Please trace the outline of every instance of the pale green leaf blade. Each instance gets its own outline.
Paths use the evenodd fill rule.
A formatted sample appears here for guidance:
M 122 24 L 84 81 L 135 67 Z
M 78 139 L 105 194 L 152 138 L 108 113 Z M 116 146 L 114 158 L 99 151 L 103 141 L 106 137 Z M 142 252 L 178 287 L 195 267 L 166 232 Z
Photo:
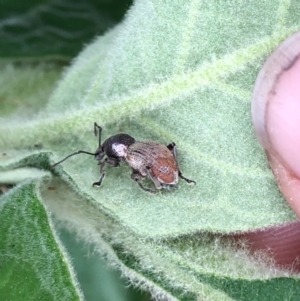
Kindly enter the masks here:
M 52 191 L 44 191 L 42 195 L 48 207 L 64 225 L 70 229 L 85 241 L 96 245 L 95 251 L 104 255 L 107 261 L 122 271 L 122 274 L 128 278 L 132 284 L 137 286 L 141 289 L 149 290 L 159 300 L 242 300 L 246 301 L 255 300 L 268 300 L 277 290 L 273 300 L 296 300 L 300 297 L 298 288 L 299 282 L 299 277 L 294 276 L 288 271 L 283 271 L 277 268 L 270 262 L 266 263 L 264 259 L 259 256 L 249 256 L 249 251 L 244 248 L 237 249 L 230 239 L 218 236 L 209 235 L 204 233 L 196 235 L 164 240 L 144 240 L 131 233 L 121 225 L 100 211 L 94 209 L 93 205 L 87 204 L 62 182 L 55 178 L 50 185 L 56 189 Z
M 26 129 L 27 146 L 39 137 L 45 148 L 54 152 L 53 161 L 57 161 L 72 152 L 82 149 L 94 151 L 97 146 L 92 127 L 95 120 L 104 127 L 104 138 L 119 132 L 126 132 L 138 139 L 152 139 L 166 144 L 174 140 L 178 147 L 180 167 L 184 175 L 197 181 L 197 186 L 189 187 L 182 180 L 177 191 L 164 191 L 155 196 L 145 194 L 130 178 L 130 170 L 124 166 L 119 169 L 107 168 L 107 175 L 100 189 L 90 187 L 99 177 L 98 169 L 93 158 L 82 155 L 68 160 L 56 169 L 79 193 L 89 197 L 96 206 L 139 235 L 150 237 L 161 237 L 178 235 L 199 231 L 208 231 L 225 233 L 255 229 L 288 222 L 297 219 L 281 196 L 261 148 L 256 141 L 251 124 L 250 111 L 251 88 L 259 68 L 266 57 L 282 40 L 300 28 L 296 2 L 256 1 L 242 4 L 234 0 L 223 2 L 180 1 L 176 2 L 144 1 L 140 0 L 132 7 L 123 23 L 85 49 L 65 75 L 45 111 L 36 119 L 28 123 L 12 126 L 9 122 L 3 125 L 0 134 L 0 145 L 13 148 L 25 143 L 16 139 L 21 127 Z
M 78 288 L 69 260 L 58 239 L 54 231 L 51 221 L 47 215 L 44 207 L 41 203 L 37 194 L 36 189 L 38 188 L 34 182 L 25 182 L 0 197 L 0 211 L 1 217 L 0 230 L 1 234 L 0 245 L 0 295 L 6 300 L 83 300 L 82 295 Z
M 177 263 L 173 262 L 158 249 L 164 245 L 164 242 L 152 243 L 145 241 L 134 235 L 130 235 L 124 227 L 93 207 L 73 192 L 67 185 L 55 177 L 50 184 L 54 189 L 50 191 L 45 189 L 41 194 L 47 206 L 55 215 L 60 221 L 59 225 L 71 229 L 73 233 L 78 235 L 86 242 L 91 243 L 96 245 L 95 251 L 105 257 L 107 261 L 115 267 L 121 270 L 122 274 L 129 279 L 130 283 L 142 290 L 150 291 L 158 300 L 199 300 L 196 298 L 213 298 L 213 300 L 233 300 L 221 291 L 216 290 L 208 284 L 204 284 L 196 280 L 194 276 L 185 268 L 180 267 Z

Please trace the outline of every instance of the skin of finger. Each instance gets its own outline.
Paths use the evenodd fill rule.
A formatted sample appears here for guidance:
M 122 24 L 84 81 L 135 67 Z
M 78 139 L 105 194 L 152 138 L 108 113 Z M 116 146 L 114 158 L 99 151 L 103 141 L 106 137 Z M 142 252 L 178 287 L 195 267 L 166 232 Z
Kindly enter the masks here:
M 282 268 L 290 270 L 290 271 L 300 273 L 300 263 L 298 259 L 300 252 L 300 222 L 297 221 L 292 223 L 269 228 L 265 229 L 255 232 L 250 232 L 237 235 L 235 237 L 236 240 L 242 239 L 246 239 L 249 243 L 249 247 L 254 255 L 256 251 L 261 250 L 268 253 L 268 255 L 272 258 L 274 263 Z
M 300 103 L 300 59 L 295 47 L 300 44 L 296 41 L 290 40 L 289 45 L 277 52 L 262 74 L 254 94 L 253 111 L 253 119 L 256 123 L 254 124 L 259 141 L 263 144 L 266 149 L 268 159 L 281 191 L 295 213 L 300 217 Z M 262 250 L 268 253 L 274 260 L 277 265 L 300 272 L 300 264 L 297 259 L 300 258 L 300 223 L 298 221 L 288 225 L 282 225 L 249 233 L 244 233 L 239 236 L 248 240 L 250 247 L 252 251 Z M 268 85 L 265 82 L 269 80 Z
M 275 264 L 283 268 L 299 273 L 300 271 L 300 263 L 298 259 L 300 256 L 300 222 L 296 221 L 294 223 L 272 227 L 253 232 L 244 233 L 235 237 L 237 239 L 243 238 L 248 241 L 250 250 L 254 253 L 259 250 L 262 250 L 268 253 L 271 258 L 273 258 Z M 299 197 L 300 185 L 300 181 L 280 160 L 278 154 L 270 153 L 266 153 L 273 172 L 277 179 L 279 187 L 285 198 L 299 218 L 300 216 L 300 201 Z
M 284 196 L 286 200 L 299 218 L 300 216 L 300 179 L 280 160 L 280 156 L 276 154 L 272 153 L 268 153 L 268 159 L 274 174 L 277 180 L 278 185 L 280 190 Z
M 268 104 L 266 120 L 266 124 L 267 132 L 273 148 L 280 157 L 286 168 L 290 170 L 296 177 L 300 178 L 300 96 L 300 59 L 296 59 L 290 67 L 281 74 L 277 81 L 275 90 L 273 91 L 271 99 L 269 99 Z
M 285 198 L 299 218 L 300 216 L 300 128 L 300 58 L 296 57 L 292 64 L 283 70 L 276 83 L 276 86 L 268 103 L 267 108 L 266 125 L 267 133 L 271 142 L 271 148 L 267 150 L 268 157 L 270 165 L 277 180 L 279 187 Z

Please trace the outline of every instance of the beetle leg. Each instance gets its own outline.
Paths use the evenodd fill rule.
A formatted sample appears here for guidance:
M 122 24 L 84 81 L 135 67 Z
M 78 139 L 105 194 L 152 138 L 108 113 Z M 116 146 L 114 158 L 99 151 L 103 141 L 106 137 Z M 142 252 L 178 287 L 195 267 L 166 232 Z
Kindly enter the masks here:
M 103 161 L 98 163 L 100 166 L 100 179 L 96 182 L 94 182 L 92 186 L 100 186 L 105 175 L 105 171 L 104 170 L 105 164 L 108 164 L 114 167 L 118 167 L 120 165 L 120 161 L 117 159 L 108 157 Z
M 100 178 L 96 183 L 95 181 L 92 185 L 93 187 L 96 186 L 100 186 L 105 175 L 104 168 L 104 167 L 106 163 L 107 157 L 105 160 L 101 162 L 100 169 Z
M 171 184 L 161 184 L 163 188 L 172 189 L 177 189 L 179 188 L 175 185 Z
M 196 181 L 189 179 L 183 176 L 180 170 L 179 169 L 179 174 L 178 174 L 180 178 L 184 179 L 187 183 L 192 183 L 196 184 Z
M 147 192 L 154 194 L 156 194 L 156 191 L 144 187 L 141 182 L 142 177 L 139 173 L 138 171 L 134 170 L 132 170 L 131 179 L 135 181 L 139 186 L 140 188 Z
M 102 162 L 101 161 L 97 164 L 99 165 L 103 165 L 101 164 L 104 162 L 107 164 L 112 166 L 113 167 L 119 167 L 120 165 L 120 160 L 112 157 L 108 157 Z
M 150 167 L 148 166 L 146 166 L 147 173 L 149 178 L 152 180 L 155 185 L 155 186 L 157 189 L 161 189 L 162 188 L 162 184 L 153 176 L 153 173 Z
M 176 144 L 173 142 L 166 146 L 170 150 L 174 157 L 177 163 L 178 167 L 179 167 L 177 156 L 177 153 Z M 197 183 L 193 180 L 191 180 L 183 176 L 180 170 L 181 169 L 178 169 L 179 173 L 178 174 L 180 178 L 185 180 L 188 183 L 192 183 L 196 184 Z
M 178 163 L 177 158 L 177 153 L 176 144 L 173 142 L 171 142 L 171 143 L 167 145 L 167 148 L 170 150 L 174 157 L 177 163 Z

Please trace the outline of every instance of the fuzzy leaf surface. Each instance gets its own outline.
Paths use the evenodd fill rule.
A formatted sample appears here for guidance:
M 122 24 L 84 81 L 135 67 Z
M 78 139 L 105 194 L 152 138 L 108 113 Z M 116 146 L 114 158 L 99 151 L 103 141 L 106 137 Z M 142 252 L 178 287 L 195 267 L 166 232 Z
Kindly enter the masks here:
M 56 83 L 61 76 L 62 68 L 54 64 L 48 63 L 43 63 L 35 66 L 31 65 L 26 65 L 18 66 L 11 63 L 4 63 L 0 63 L 0 84 L 1 88 L 0 93 L 0 124 L 3 122 L 2 119 L 10 119 L 8 120 L 19 122 L 19 119 L 31 119 L 36 116 L 39 111 L 44 108 L 49 98 L 49 95 L 52 93 Z
M 88 204 L 58 178 L 54 178 L 50 184 L 54 189 L 53 191 L 45 190 L 42 196 L 48 207 L 75 235 L 96 246 L 95 251 L 105 256 L 106 260 L 122 271 L 123 275 L 127 277 L 131 283 L 142 289 L 150 291 L 157 300 L 172 300 L 191 301 L 202 300 L 225 301 L 241 300 L 245 301 L 260 300 L 291 300 L 296 301 L 300 297 L 299 284 L 299 277 L 291 275 L 288 271 L 279 270 L 270 263 L 266 265 L 264 260 L 257 255 L 254 259 L 245 248 L 236 249 L 231 239 L 215 235 L 211 235 L 207 233 L 165 240 L 144 240 L 133 234 L 102 212 L 95 209 L 92 204 Z M 71 203 L 67 200 L 73 199 Z
M 120 132 L 126 132 L 139 140 L 150 139 L 166 144 L 174 141 L 178 148 L 180 168 L 185 176 L 197 181 L 197 186 L 189 186 L 182 181 L 176 191 L 162 191 L 156 196 L 145 194 L 130 178 L 130 169 L 125 165 L 118 169 L 107 168 L 107 175 L 101 188 L 92 188 L 91 184 L 99 178 L 99 171 L 92 157 L 81 155 L 68 160 L 55 169 L 79 193 L 87 197 L 101 210 L 138 235 L 155 238 L 173 236 L 203 231 L 222 233 L 251 230 L 292 221 L 297 219 L 280 194 L 268 165 L 263 151 L 254 137 L 250 114 L 250 102 L 251 92 L 258 70 L 268 54 L 284 39 L 300 28 L 299 15 L 299 5 L 297 1 L 254 1 L 247 3 L 233 0 L 224 2 L 190 1 L 165 2 L 140 0 L 135 2 L 123 22 L 104 36 L 97 39 L 78 56 L 57 87 L 44 111 L 31 121 L 16 120 L 3 122 L 0 129 L 0 147 L 14 149 L 31 145 L 38 139 L 42 142 L 44 148 L 53 152 L 53 162 L 79 149 L 94 151 L 98 144 L 93 134 L 93 122 L 97 121 L 103 128 L 103 139 Z M 20 127 L 26 131 L 26 135 L 19 137 Z M 152 186 L 149 181 L 145 185 Z
M 251 90 L 259 69 L 266 57 L 281 41 L 300 28 L 299 5 L 297 1 L 253 1 L 249 3 L 237 1 L 155 1 L 137 0 L 124 21 L 105 35 L 95 40 L 74 61 L 43 110 L 29 118 L 2 118 L 0 126 L 0 148 L 2 152 L 0 166 L 5 175 L 13 169 L 19 168 L 23 176 L 27 168 L 49 169 L 48 156 L 54 162 L 79 149 L 94 151 L 98 145 L 92 129 L 94 120 L 102 125 L 104 138 L 123 131 L 139 139 L 151 139 L 166 144 L 173 141 L 177 144 L 181 170 L 185 176 L 197 181 L 197 186 L 188 186 L 182 180 L 176 191 L 163 191 L 155 196 L 145 194 L 130 178 L 130 169 L 125 165 L 117 169 L 109 168 L 101 189 L 92 188 L 91 184 L 99 178 L 99 170 L 92 157 L 81 155 L 71 159 L 53 171 L 72 187 L 70 194 L 64 184 L 52 182 L 53 190 L 44 191 L 42 198 L 53 212 L 87 242 L 95 242 L 103 254 L 123 271 L 124 275 L 140 287 L 151 290 L 153 295 L 162 300 L 256 300 L 272 294 L 275 300 L 299 300 L 299 279 L 267 266 L 260 260 L 253 261 L 245 249 L 237 251 L 230 241 L 207 232 L 227 233 L 254 229 L 295 220 L 295 216 L 285 203 L 278 190 L 263 153 L 254 136 L 251 124 L 250 111 Z M 35 149 L 36 144 L 42 145 L 41 149 Z M 78 194 L 86 198 L 78 200 Z
M 3 300 L 54 300 L 83 300 L 81 292 L 76 287 L 76 281 L 68 259 L 64 251 L 60 245 L 44 207 L 40 201 L 40 196 L 37 195 L 37 185 L 31 181 L 27 181 L 12 189 L 7 193 L 0 197 L 0 213 L 1 217 L 0 230 L 1 235 L 0 242 L 0 293 Z

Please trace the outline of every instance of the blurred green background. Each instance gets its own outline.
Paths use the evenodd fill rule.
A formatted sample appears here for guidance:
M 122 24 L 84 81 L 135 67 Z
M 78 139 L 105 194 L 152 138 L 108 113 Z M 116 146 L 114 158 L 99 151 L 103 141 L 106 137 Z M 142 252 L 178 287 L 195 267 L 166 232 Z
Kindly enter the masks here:
M 95 254 L 94 247 L 93 245 L 85 245 L 81 242 L 76 240 L 74 234 L 60 228 L 60 237 L 69 253 L 73 263 L 74 269 L 76 270 L 79 283 L 87 301 L 139 301 L 145 301 L 150 300 L 150 295 L 130 287 L 128 282 L 120 277 L 119 271 L 114 270 L 109 267 L 106 262 L 100 259 L 99 255 Z
M 132 4 L 132 0 L 58 0 L 54 1 L 36 0 L 0 0 L 0 58 L 20 58 L 24 59 L 33 58 L 63 58 L 67 61 L 78 55 L 84 45 L 88 43 L 96 36 L 102 34 L 122 20 L 123 16 Z
M 34 64 L 47 61 L 60 66 L 62 64 L 67 66 L 80 51 L 97 36 L 102 34 L 122 20 L 126 12 L 132 4 L 132 0 L 84 0 L 74 1 L 64 0 L 54 1 L 32 0 L 0 0 L 0 61 L 16 64 Z M 126 280 L 122 278 L 119 272 L 112 269 L 95 253 L 93 244 L 88 246 L 75 239 L 75 235 L 63 229 L 59 229 L 59 234 L 72 260 L 82 290 L 87 301 L 143 301 L 150 300 L 150 294 L 133 289 Z

